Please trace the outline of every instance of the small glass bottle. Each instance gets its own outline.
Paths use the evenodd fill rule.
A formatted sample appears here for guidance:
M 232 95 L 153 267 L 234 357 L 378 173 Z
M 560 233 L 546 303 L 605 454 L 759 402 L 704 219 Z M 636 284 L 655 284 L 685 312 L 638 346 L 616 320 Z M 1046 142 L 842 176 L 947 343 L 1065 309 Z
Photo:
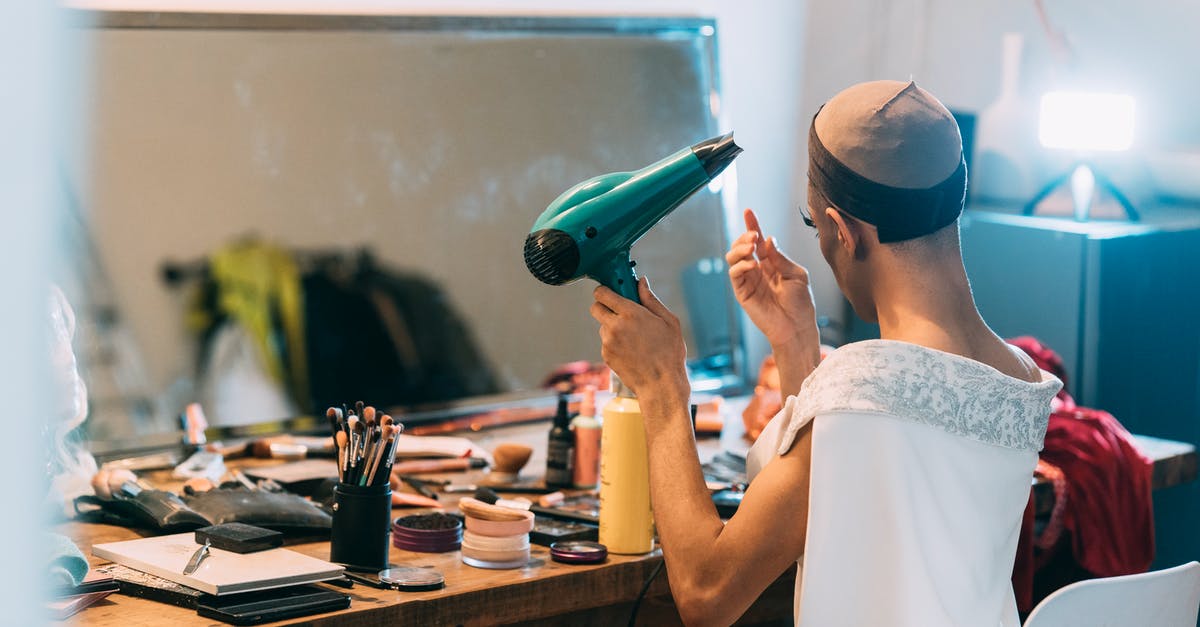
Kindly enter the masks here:
M 548 487 L 571 487 L 573 483 L 574 443 L 574 437 L 570 430 L 570 423 L 571 417 L 569 412 L 568 397 L 564 394 L 560 394 L 553 426 L 550 432 L 548 442 L 545 482 Z

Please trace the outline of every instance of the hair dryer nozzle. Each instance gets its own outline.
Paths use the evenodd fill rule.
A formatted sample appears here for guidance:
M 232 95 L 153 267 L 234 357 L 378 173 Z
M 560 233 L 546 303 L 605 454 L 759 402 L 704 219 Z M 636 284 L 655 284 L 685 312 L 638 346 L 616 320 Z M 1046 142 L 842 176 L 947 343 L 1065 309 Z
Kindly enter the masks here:
M 580 261 L 579 247 L 569 234 L 559 229 L 542 229 L 529 234 L 524 245 L 524 258 L 528 269 L 538 280 L 551 285 L 560 285 L 575 279 Z
M 735 144 L 732 132 L 723 135 L 712 138 L 696 144 L 691 147 L 693 154 L 699 159 L 710 179 L 720 174 L 743 150 Z

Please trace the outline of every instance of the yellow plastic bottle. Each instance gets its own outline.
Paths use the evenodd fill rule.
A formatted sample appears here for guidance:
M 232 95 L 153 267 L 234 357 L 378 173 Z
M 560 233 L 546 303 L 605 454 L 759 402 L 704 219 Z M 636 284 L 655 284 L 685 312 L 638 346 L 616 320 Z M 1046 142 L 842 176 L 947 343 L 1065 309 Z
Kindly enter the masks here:
M 613 388 L 616 396 L 604 406 L 601 438 L 599 542 L 605 545 L 611 554 L 644 554 L 653 550 L 653 522 L 650 498 L 647 445 L 639 403 L 631 391 L 613 376 Z

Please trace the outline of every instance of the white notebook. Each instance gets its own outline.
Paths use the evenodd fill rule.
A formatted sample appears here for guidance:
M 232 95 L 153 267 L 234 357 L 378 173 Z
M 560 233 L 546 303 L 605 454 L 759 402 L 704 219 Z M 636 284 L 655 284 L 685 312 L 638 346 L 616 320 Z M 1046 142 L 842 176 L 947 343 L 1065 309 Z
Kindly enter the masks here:
M 342 566 L 307 556 L 287 549 L 279 548 L 244 554 L 235 553 L 213 548 L 194 573 L 185 576 L 182 572 L 199 546 L 194 539 L 194 532 L 178 534 L 94 545 L 92 549 L 93 555 L 214 595 L 254 591 L 333 579 L 341 576 L 344 570 Z

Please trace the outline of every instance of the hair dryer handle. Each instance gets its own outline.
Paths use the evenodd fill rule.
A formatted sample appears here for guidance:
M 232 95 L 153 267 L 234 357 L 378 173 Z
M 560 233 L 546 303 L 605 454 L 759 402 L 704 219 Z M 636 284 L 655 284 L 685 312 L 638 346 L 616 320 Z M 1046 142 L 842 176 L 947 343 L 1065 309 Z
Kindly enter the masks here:
M 608 262 L 602 265 L 598 276 L 592 277 L 602 284 L 628 299 L 640 304 L 640 299 L 638 295 L 637 276 L 634 270 L 634 263 L 629 259 L 629 250 L 622 250 L 611 257 Z

